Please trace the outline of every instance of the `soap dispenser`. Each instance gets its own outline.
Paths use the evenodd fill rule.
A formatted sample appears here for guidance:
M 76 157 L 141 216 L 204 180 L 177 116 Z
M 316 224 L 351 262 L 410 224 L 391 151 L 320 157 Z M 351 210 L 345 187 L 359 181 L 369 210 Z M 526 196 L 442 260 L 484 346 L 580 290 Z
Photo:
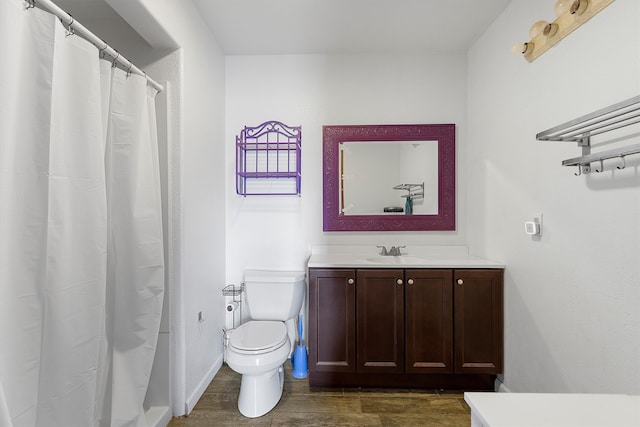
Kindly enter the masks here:
M 413 204 L 411 195 L 406 197 L 405 206 L 405 214 L 408 215 L 412 215 L 413 211 Z

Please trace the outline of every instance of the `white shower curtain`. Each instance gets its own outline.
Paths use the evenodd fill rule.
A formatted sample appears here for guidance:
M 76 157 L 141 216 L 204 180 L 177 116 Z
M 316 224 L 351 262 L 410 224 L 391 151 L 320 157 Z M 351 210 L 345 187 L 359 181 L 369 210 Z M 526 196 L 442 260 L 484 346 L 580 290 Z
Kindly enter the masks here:
M 25 12 L 22 0 L 0 0 L 0 41 L 4 58 L 0 71 L 0 426 L 84 427 L 89 426 L 145 426 L 143 403 L 149 381 L 160 321 L 164 283 L 162 234 L 154 99 L 155 91 L 147 87 L 145 78 L 124 73 L 99 57 L 97 48 L 76 36 L 68 36 L 57 18 L 36 8 Z

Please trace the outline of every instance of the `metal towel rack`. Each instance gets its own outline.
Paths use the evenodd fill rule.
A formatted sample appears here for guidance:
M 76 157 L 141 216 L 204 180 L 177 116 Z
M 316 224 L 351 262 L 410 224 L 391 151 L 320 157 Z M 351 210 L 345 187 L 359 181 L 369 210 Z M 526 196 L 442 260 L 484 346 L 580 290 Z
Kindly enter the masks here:
M 591 153 L 591 137 L 640 123 L 640 95 L 631 98 L 541 132 L 536 135 L 536 139 L 540 141 L 565 141 L 576 142 L 578 146 L 582 148 L 582 156 L 562 161 L 562 166 L 578 166 L 578 175 L 591 172 L 591 163 L 598 162 L 600 168 L 595 168 L 596 172 L 602 172 L 604 168 L 604 160 L 616 158 L 620 158 L 622 163 L 616 168 L 623 169 L 626 165 L 625 156 L 636 154 L 640 153 L 640 144 L 631 145 L 603 151 L 596 153 Z
M 420 199 L 424 197 L 424 183 L 419 184 L 400 184 L 393 187 L 393 189 L 400 190 L 404 190 L 408 191 L 408 194 L 400 196 L 403 198 L 410 197 L 413 199 Z

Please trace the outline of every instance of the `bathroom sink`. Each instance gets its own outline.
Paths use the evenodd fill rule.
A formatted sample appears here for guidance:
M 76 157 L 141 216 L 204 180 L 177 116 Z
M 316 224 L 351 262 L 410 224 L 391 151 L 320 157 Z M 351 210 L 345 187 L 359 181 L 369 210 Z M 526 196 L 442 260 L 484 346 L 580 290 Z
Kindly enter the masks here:
M 426 261 L 422 258 L 410 256 L 404 256 L 378 256 L 367 258 L 365 261 L 378 264 L 393 265 L 409 265 L 422 264 Z
M 400 262 L 396 259 L 401 257 L 391 256 L 378 256 L 376 257 L 368 258 L 364 261 L 380 264 L 400 264 Z

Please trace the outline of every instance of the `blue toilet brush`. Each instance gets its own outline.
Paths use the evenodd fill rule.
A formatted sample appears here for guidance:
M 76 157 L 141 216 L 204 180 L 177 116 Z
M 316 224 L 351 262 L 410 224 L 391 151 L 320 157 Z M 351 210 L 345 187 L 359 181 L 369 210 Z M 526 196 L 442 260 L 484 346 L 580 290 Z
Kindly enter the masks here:
M 308 369 L 307 352 L 306 348 L 302 343 L 303 326 L 302 315 L 299 315 L 297 325 L 297 329 L 296 346 L 294 352 L 292 356 L 293 368 L 292 376 L 299 379 L 306 378 L 308 374 Z

